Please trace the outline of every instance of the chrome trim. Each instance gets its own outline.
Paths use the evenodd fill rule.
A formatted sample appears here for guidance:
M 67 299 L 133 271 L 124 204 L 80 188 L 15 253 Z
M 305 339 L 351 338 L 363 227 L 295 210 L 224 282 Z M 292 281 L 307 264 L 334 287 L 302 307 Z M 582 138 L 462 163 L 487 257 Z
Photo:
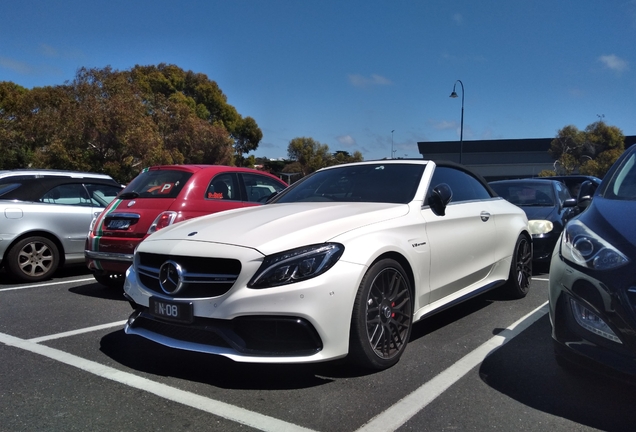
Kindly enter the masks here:
M 215 284 L 234 283 L 237 279 L 239 275 L 227 274 L 216 274 L 194 273 L 190 273 L 186 271 L 183 271 L 182 276 L 182 282 L 185 284 Z M 137 265 L 136 268 L 139 273 L 146 276 L 159 280 L 159 269 L 153 267 L 141 265 Z
M 114 261 L 132 263 L 134 255 L 132 254 L 115 253 L 107 252 L 102 252 L 87 250 L 84 251 L 85 258 L 99 260 Z

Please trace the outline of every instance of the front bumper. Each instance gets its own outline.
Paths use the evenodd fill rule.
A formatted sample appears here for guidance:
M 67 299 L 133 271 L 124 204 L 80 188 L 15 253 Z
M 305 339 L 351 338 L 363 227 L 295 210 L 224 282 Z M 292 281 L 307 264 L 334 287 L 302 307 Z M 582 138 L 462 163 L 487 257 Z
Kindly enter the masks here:
M 129 319 L 125 329 L 126 334 L 139 336 L 173 348 L 225 356 L 235 361 L 261 363 L 310 363 L 342 358 L 348 354 L 350 325 L 353 305 L 358 287 L 366 270 L 365 266 L 339 261 L 329 271 L 315 278 L 296 283 L 273 288 L 251 289 L 245 286 L 259 266 L 263 256 L 251 250 L 252 255 L 242 262 L 242 271 L 233 286 L 225 293 L 212 297 L 178 298 L 178 301 L 191 302 L 194 320 L 191 324 L 177 323 L 153 315 L 149 309 L 150 297 L 171 301 L 175 299 L 144 285 L 135 266 L 128 268 L 124 290 L 127 298 L 135 310 Z M 232 246 L 216 246 L 226 252 L 215 251 L 217 256 L 232 257 Z
M 570 362 L 595 371 L 636 383 L 636 329 L 634 323 L 634 304 L 627 287 L 617 287 L 599 280 L 570 265 L 561 258 L 559 252 L 555 249 L 550 266 L 550 286 L 549 295 L 552 335 L 556 355 Z M 586 329 L 575 316 L 576 312 L 574 305 L 580 305 L 607 324 L 611 332 Z
M 547 234 L 537 235 L 532 235 L 533 249 L 533 261 L 546 263 L 550 261 L 553 251 L 560 235 L 560 233 L 551 232 Z

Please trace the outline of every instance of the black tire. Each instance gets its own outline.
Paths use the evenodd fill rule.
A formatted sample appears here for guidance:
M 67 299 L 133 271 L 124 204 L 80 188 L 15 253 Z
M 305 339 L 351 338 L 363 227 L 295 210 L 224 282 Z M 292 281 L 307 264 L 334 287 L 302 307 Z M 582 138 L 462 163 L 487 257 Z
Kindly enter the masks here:
M 36 236 L 23 239 L 16 243 L 8 252 L 6 267 L 10 275 L 19 280 L 29 282 L 34 282 L 43 280 L 51 277 L 57 269 L 60 261 L 59 251 L 55 243 L 47 238 L 43 237 Z
M 109 288 L 118 289 L 123 289 L 125 279 L 125 275 L 118 273 L 114 274 L 106 273 L 94 273 L 93 275 L 96 281 L 100 284 Z
M 517 240 L 514 251 L 512 255 L 512 260 L 508 279 L 503 288 L 504 294 L 508 297 L 514 299 L 519 299 L 525 297 L 529 290 L 532 274 L 532 246 L 528 237 L 522 234 Z
M 385 259 L 376 263 L 371 267 L 363 278 L 357 293 L 353 309 L 349 348 L 349 357 L 350 361 L 366 369 L 381 370 L 391 367 L 398 362 L 405 349 L 410 337 L 412 324 L 413 307 L 412 302 L 412 292 L 408 278 L 400 264 L 391 259 Z

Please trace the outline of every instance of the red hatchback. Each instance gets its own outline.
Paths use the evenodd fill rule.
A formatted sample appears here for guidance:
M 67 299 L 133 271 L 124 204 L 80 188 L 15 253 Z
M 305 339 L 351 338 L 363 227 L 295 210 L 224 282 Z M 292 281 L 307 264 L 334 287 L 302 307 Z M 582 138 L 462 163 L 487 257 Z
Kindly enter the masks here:
M 145 237 L 162 228 L 184 220 L 216 212 L 262 204 L 273 194 L 285 188 L 287 184 L 273 175 L 252 169 L 213 165 L 167 165 L 145 169 L 117 196 L 93 222 L 86 242 L 85 255 L 88 268 L 93 271 L 95 279 L 101 284 L 112 287 L 123 287 L 125 272 L 132 263 L 134 249 Z

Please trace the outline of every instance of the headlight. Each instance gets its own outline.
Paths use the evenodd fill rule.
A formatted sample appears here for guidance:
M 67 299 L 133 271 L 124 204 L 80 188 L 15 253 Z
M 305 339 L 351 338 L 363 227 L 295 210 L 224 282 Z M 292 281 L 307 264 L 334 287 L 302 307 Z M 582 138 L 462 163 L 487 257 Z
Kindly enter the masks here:
M 343 254 L 344 250 L 344 246 L 337 243 L 325 243 L 327 244 L 312 245 L 283 252 L 278 254 L 267 256 L 254 276 L 247 285 L 251 288 L 266 288 L 289 284 L 315 277 L 325 272 L 333 266 Z
M 553 230 L 553 223 L 547 220 L 529 220 L 528 223 L 529 230 L 532 235 L 547 234 Z
M 629 262 L 628 258 L 618 250 L 591 230 L 582 222 L 575 220 L 567 224 L 561 237 L 560 251 L 563 258 L 584 267 L 596 270 L 609 270 L 623 265 Z
M 577 323 L 584 328 L 589 331 L 617 343 L 622 344 L 622 342 L 605 322 L 593 312 L 575 300 L 570 298 L 571 309 Z

